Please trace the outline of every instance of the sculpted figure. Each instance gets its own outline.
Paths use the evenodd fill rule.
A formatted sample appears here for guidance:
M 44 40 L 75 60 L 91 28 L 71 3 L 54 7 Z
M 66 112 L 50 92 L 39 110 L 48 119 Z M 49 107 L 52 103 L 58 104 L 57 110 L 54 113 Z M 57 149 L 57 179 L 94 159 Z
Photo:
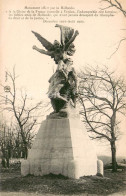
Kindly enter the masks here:
M 47 50 L 40 49 L 34 45 L 33 49 L 41 53 L 49 56 L 54 59 L 54 60 L 57 65 L 57 69 L 55 73 L 53 74 L 49 80 L 50 85 L 49 86 L 48 95 L 51 100 L 52 105 L 54 110 L 54 112 L 58 112 L 62 110 L 66 104 L 67 102 L 72 101 L 74 108 L 76 104 L 77 90 L 77 79 L 75 71 L 73 67 L 73 62 L 71 58 L 68 57 L 73 55 L 75 52 L 75 47 L 73 43 L 73 42 L 78 34 L 79 34 L 78 31 L 73 32 L 75 31 L 72 28 L 56 24 L 58 25 L 55 26 L 60 28 L 61 35 L 60 42 L 60 44 L 56 39 L 53 44 L 48 41 L 39 34 L 33 31 L 32 32 L 37 38 L 45 48 Z
M 39 34 L 33 31 L 32 32 L 37 38 L 45 48 L 47 50 L 40 49 L 34 45 L 33 48 L 34 49 L 39 52 L 43 54 L 47 55 L 54 59 L 54 60 L 57 65 L 59 61 L 67 58 L 67 55 L 72 56 L 75 52 L 75 47 L 73 43 L 71 43 L 75 40 L 76 36 L 80 33 L 77 31 L 76 30 L 74 34 L 74 30 L 68 27 L 67 27 L 60 25 L 57 24 L 56 27 L 59 27 L 61 32 L 61 43 L 59 43 L 56 39 L 53 44 L 48 41 Z

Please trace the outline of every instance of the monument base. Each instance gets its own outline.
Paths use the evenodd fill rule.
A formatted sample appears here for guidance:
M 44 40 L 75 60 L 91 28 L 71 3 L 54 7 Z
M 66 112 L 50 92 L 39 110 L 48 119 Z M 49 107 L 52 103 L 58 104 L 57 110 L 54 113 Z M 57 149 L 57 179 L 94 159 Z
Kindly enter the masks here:
M 76 114 L 76 110 L 74 109 L 69 113 L 69 117 L 65 118 L 51 118 L 49 117 L 44 121 L 42 123 L 32 147 L 29 151 L 28 159 L 23 161 L 21 165 L 21 173 L 24 177 L 29 174 L 32 174 L 36 176 L 41 176 L 46 175 L 51 173 L 54 174 L 61 174 L 68 177 L 77 179 L 82 176 L 93 175 L 97 175 L 97 157 L 94 148 L 80 119 L 78 114 Z

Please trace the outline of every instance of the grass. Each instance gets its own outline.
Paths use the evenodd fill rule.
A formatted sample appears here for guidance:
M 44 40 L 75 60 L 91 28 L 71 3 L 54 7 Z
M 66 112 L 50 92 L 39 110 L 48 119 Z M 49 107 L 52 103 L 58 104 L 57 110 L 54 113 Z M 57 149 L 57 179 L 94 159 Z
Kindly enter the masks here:
M 20 192 L 22 196 L 25 195 L 78 195 L 91 195 L 89 194 L 98 195 L 108 195 L 114 193 L 126 192 L 126 171 L 121 171 L 120 169 L 117 173 L 113 173 L 109 170 L 105 170 L 105 175 L 104 177 L 92 176 L 86 176 L 79 179 L 78 180 L 74 179 L 68 179 L 68 178 L 61 175 L 54 175 L 52 174 L 44 176 L 39 176 L 37 177 L 30 175 L 23 177 L 20 174 L 20 166 L 11 165 L 10 169 L 4 168 L 6 169 L 2 168 L 1 173 L 2 171 L 1 180 L 1 188 L 2 196 L 9 195 L 13 196 L 18 195 L 19 195 Z

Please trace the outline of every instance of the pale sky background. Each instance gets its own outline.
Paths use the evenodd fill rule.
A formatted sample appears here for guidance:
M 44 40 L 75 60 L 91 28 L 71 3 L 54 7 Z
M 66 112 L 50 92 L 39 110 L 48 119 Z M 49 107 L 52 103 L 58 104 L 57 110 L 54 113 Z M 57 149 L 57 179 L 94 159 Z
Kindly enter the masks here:
M 0 67 L 1 81 L 8 85 L 8 82 L 5 83 L 5 70 L 11 70 L 15 64 L 17 75 L 20 75 L 17 82 L 17 87 L 25 88 L 28 93 L 31 97 L 37 101 L 47 97 L 48 85 L 48 81 L 54 70 L 56 66 L 53 60 L 49 57 L 43 55 L 32 49 L 32 46 L 35 45 L 41 48 L 41 45 L 34 35 L 31 32 L 31 30 L 35 31 L 39 33 L 44 37 L 52 43 L 55 39 L 60 40 L 60 32 L 58 28 L 55 28 L 55 23 L 43 23 L 42 20 L 8 20 L 7 13 L 10 10 L 15 10 L 22 9 L 26 6 L 72 6 L 76 9 L 83 10 L 95 10 L 99 11 L 99 8 L 106 6 L 104 3 L 99 3 L 99 0 L 78 0 L 60 1 L 62 0 L 55 1 L 47 0 L 49 1 L 39 0 L 21 0 L 19 3 L 19 0 L 1 0 L 0 8 L 1 12 L 0 23 L 0 48 L 1 52 L 0 59 Z M 101 16 L 93 17 L 83 17 L 84 23 L 76 24 L 78 23 L 65 23 L 66 26 L 70 26 L 79 31 L 79 35 L 75 41 L 76 52 L 73 57 L 75 70 L 79 71 L 84 66 L 90 65 L 93 66 L 99 65 L 100 66 L 106 65 L 112 69 L 116 70 L 117 76 L 120 75 L 126 76 L 126 57 L 125 53 L 126 49 L 126 42 L 122 43 L 117 53 L 116 53 L 109 59 L 110 55 L 114 52 L 117 46 L 120 39 L 126 37 L 126 31 L 122 29 L 124 29 L 126 25 L 126 18 L 124 18 L 123 14 L 119 12 L 116 9 L 112 8 L 106 11 L 117 11 L 114 17 Z M 123 136 L 117 144 L 117 155 L 126 155 L 126 119 L 122 118 L 121 129 L 124 134 Z M 102 146 L 104 144 L 100 144 L 100 148 L 97 148 L 98 153 L 102 153 L 104 149 L 104 154 L 108 154 L 109 146 L 104 148 Z M 56 19 L 61 20 L 69 19 L 64 17 L 56 18 L 52 17 L 50 20 Z M 125 8 L 124 1 L 120 1 Z M 77 17 L 69 17 L 72 20 Z

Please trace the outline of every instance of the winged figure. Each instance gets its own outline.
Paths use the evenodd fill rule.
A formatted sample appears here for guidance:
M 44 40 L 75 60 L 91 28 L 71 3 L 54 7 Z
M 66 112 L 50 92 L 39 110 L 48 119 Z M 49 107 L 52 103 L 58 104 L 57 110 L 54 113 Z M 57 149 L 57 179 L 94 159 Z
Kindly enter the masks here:
M 34 45 L 33 48 L 34 49 L 41 53 L 49 56 L 54 59 L 54 60 L 57 65 L 60 60 L 61 60 L 65 61 L 63 60 L 67 59 L 67 55 L 72 56 L 75 52 L 75 47 L 73 43 L 76 37 L 79 33 L 77 30 L 75 32 L 72 28 L 56 24 L 55 28 L 56 27 L 59 27 L 61 32 L 61 36 L 60 41 L 59 43 L 56 39 L 53 44 L 44 38 L 39 34 L 33 31 L 32 32 L 37 38 L 41 43 L 42 45 L 46 50 L 40 49 Z
M 46 50 L 37 48 L 39 47 L 33 46 L 34 47 L 32 48 L 41 53 L 49 56 L 54 59 L 54 60 L 57 65 L 57 69 L 55 73 L 53 74 L 49 80 L 50 85 L 49 86 L 48 92 L 48 96 L 51 100 L 51 103 L 55 112 L 57 113 L 65 108 L 67 103 L 72 100 L 73 103 L 75 107 L 76 105 L 77 84 L 77 79 L 75 71 L 73 67 L 72 68 L 73 63 L 72 59 L 67 57 L 69 56 L 73 56 L 75 52 L 75 47 L 73 43 L 76 37 L 79 33 L 77 30 L 75 32 L 72 28 L 56 24 L 56 26 L 54 26 L 59 28 L 61 33 L 60 41 L 59 43 L 56 39 L 53 44 L 44 38 L 39 34 L 33 31 L 32 32 L 37 38 L 45 49 Z

